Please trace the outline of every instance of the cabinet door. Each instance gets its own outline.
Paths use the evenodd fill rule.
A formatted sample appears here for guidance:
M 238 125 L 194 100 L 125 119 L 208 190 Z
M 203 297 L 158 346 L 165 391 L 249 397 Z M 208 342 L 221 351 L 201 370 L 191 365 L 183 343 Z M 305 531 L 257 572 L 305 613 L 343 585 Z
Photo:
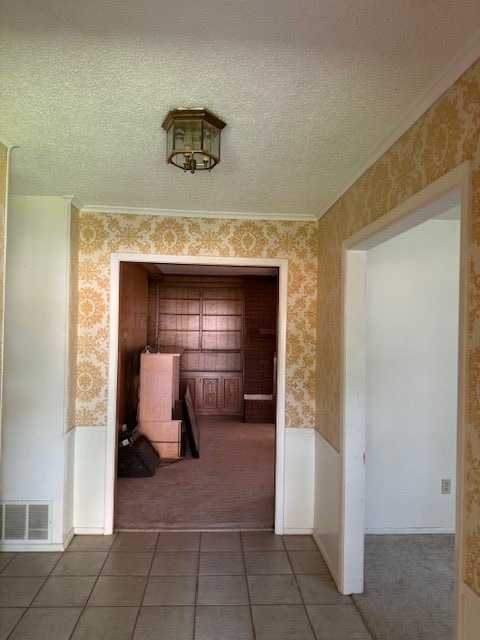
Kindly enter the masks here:
M 218 377 L 201 377 L 201 405 L 200 410 L 209 413 L 216 413 L 221 409 L 219 394 L 220 390 L 219 379 Z
M 222 413 L 235 415 L 242 413 L 243 396 L 242 392 L 241 375 L 227 375 L 222 376 Z
M 211 372 L 207 373 L 201 372 L 197 372 L 194 374 L 183 374 L 181 380 L 181 385 L 182 394 L 184 394 L 186 387 L 189 386 L 195 411 L 198 415 L 243 415 L 243 393 L 242 374 L 234 372 Z

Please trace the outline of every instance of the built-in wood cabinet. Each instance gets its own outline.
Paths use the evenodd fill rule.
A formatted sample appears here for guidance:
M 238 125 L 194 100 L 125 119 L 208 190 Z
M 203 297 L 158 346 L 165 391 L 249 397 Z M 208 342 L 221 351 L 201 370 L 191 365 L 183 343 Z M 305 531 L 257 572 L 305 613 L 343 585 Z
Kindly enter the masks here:
M 240 278 L 207 278 L 190 281 L 178 279 L 151 284 L 149 295 L 149 341 L 162 347 L 183 349 L 180 366 L 181 374 L 181 394 L 189 385 L 196 414 L 220 414 L 241 415 L 243 410 L 243 284 Z
M 181 372 L 180 389 L 183 394 L 189 386 L 196 413 L 201 414 L 241 415 L 243 411 L 243 393 L 242 374 L 233 372 Z
M 171 286 L 157 283 L 157 312 L 155 322 L 155 336 L 162 347 L 174 347 L 196 352 L 242 352 L 242 342 L 243 294 L 241 287 L 225 286 Z

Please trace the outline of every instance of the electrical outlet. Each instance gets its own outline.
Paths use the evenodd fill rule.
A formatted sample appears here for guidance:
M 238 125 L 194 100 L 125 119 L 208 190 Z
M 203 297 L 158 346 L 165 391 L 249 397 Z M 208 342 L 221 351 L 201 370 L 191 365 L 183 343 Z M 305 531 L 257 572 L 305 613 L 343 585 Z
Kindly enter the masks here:
M 450 494 L 451 492 L 451 479 L 442 479 L 441 484 L 441 490 L 442 494 Z

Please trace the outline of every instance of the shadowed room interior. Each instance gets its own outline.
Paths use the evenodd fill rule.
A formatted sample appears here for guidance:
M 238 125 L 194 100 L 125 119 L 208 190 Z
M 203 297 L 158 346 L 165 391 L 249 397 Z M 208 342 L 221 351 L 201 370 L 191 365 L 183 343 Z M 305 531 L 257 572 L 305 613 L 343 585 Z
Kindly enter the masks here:
M 193 458 L 187 451 L 186 458 L 158 467 L 154 476 L 147 478 L 118 478 L 116 486 L 116 505 L 115 526 L 118 530 L 221 529 L 246 530 L 256 529 L 272 530 L 274 521 L 274 458 L 275 426 L 271 424 L 244 423 L 234 416 L 203 416 L 199 418 L 200 442 L 200 458 Z
M 137 264 L 125 262 L 121 265 L 120 282 L 117 420 L 120 441 L 126 428 L 150 442 L 160 459 L 152 477 L 121 477 L 117 479 L 115 498 L 115 526 L 122 530 L 201 529 L 274 529 L 276 337 L 278 290 L 276 269 L 203 267 L 176 265 Z M 198 451 L 190 446 L 181 407 L 187 389 L 194 418 L 198 424 Z M 119 466 L 119 475 L 124 475 L 125 468 Z M 119 456 L 129 452 L 120 447 Z

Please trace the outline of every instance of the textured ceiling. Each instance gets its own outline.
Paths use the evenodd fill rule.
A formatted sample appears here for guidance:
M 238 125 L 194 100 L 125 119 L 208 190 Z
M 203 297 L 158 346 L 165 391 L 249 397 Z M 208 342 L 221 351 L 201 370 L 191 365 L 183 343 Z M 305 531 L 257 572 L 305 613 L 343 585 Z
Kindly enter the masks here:
M 146 208 L 180 211 L 232 212 L 305 218 L 318 216 L 425 94 L 480 33 L 480 1 L 471 0 L 196 0 L 0 0 L 0 130 L 19 146 L 12 154 L 11 191 L 19 194 L 72 195 L 83 204 L 103 207 Z M 228 123 L 222 134 L 222 162 L 210 173 L 187 174 L 165 163 L 165 140 L 161 123 L 168 110 L 178 106 L 206 106 Z

